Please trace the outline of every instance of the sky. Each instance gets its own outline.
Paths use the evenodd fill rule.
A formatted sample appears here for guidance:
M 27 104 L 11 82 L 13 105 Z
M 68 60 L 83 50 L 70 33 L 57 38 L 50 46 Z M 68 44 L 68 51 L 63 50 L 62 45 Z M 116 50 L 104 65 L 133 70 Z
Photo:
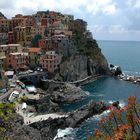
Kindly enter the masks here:
M 14 15 L 18 13 L 26 15 L 30 14 L 34 14 L 38 11 L 47 10 L 51 10 L 55 11 L 62 12 L 62 14 L 70 14 L 74 15 L 75 18 L 81 18 L 88 22 L 88 29 L 93 32 L 93 37 L 98 40 L 123 40 L 140 41 L 140 0 L 0 0 L 0 10 L 6 17 L 10 18 L 14 16 Z

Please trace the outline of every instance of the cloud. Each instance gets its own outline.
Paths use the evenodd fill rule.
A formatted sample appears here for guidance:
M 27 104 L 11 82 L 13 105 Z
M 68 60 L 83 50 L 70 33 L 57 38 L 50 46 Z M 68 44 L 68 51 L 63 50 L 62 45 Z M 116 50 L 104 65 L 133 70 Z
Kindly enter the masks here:
M 140 1 L 138 0 L 130 0 L 126 1 L 126 3 L 129 7 L 134 8 L 140 8 Z
M 13 1 L 5 0 L 1 0 L 0 4 L 0 8 L 5 12 L 5 9 L 9 8 L 13 10 L 12 14 L 16 11 L 15 10 L 24 14 L 26 14 L 26 11 L 30 11 L 45 10 L 47 9 L 52 10 L 68 11 L 71 12 L 88 12 L 94 15 L 98 14 L 99 13 L 106 14 L 111 15 L 109 14 L 114 14 L 116 11 L 116 3 L 111 0 L 75 0 L 48 0 L 50 1 L 42 0 L 22 0 L 24 1 L 18 0 Z M 83 11 L 83 9 L 86 10 L 87 11 Z M 10 16 L 14 16 L 13 15 L 10 14 Z M 81 8 L 82 6 L 83 8 L 82 10 Z
M 140 0 L 124 0 L 126 1 L 118 0 L 21 0 L 1 0 L 0 3 L 0 10 L 3 14 L 9 18 L 13 17 L 14 15 L 19 13 L 27 15 L 28 14 L 33 14 L 37 12 L 38 11 L 44 10 L 44 11 L 48 10 L 52 10 L 68 14 L 72 14 L 77 18 L 82 18 L 88 22 L 90 29 L 90 27 L 94 28 L 93 33 L 100 33 L 102 37 L 102 33 L 103 33 L 105 38 L 107 33 L 112 35 L 113 34 L 127 34 L 131 33 L 131 31 L 139 32 L 140 30 L 140 14 L 139 16 L 140 10 Z
M 116 4 L 116 3 L 111 0 L 101 0 L 103 1 L 95 0 L 91 0 L 91 2 L 89 2 L 86 4 L 86 8 L 88 12 L 93 13 L 91 14 L 95 15 L 100 13 L 110 15 L 115 14 L 117 9 Z

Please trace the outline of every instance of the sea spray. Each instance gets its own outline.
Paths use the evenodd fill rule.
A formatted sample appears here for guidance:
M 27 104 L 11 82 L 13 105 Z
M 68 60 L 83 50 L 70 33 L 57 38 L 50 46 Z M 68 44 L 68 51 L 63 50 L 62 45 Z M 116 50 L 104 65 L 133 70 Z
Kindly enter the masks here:
M 64 140 L 74 140 L 74 129 L 69 127 L 70 128 L 62 129 L 58 129 L 57 134 L 53 140 L 61 140 L 59 139 Z

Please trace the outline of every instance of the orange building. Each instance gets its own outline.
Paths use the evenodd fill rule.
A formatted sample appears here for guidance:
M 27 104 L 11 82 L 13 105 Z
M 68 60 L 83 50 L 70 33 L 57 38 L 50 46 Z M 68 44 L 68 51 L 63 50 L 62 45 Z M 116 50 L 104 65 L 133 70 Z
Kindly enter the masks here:
M 40 48 L 28 48 L 29 58 L 29 63 L 34 65 L 38 65 L 39 63 L 40 57 L 42 53 L 42 49 Z

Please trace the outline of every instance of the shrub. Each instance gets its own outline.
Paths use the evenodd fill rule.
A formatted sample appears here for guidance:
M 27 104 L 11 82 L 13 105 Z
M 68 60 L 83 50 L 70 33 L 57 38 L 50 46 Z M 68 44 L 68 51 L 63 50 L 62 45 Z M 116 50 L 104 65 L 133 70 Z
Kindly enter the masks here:
M 5 132 L 8 131 L 11 127 L 11 122 L 10 122 L 12 118 L 12 115 L 11 114 L 15 112 L 15 104 L 11 103 L 0 103 L 0 140 L 4 140 L 8 138 L 5 137 Z
M 92 140 L 139 140 L 140 138 L 140 106 L 139 102 L 135 96 L 132 96 L 128 98 L 128 105 L 121 109 L 116 109 L 118 108 L 112 107 L 110 108 L 111 112 L 110 113 L 107 117 L 103 118 L 102 119 L 100 122 L 100 131 L 99 129 L 95 129 L 94 134 L 94 136 L 91 136 L 87 139 Z

